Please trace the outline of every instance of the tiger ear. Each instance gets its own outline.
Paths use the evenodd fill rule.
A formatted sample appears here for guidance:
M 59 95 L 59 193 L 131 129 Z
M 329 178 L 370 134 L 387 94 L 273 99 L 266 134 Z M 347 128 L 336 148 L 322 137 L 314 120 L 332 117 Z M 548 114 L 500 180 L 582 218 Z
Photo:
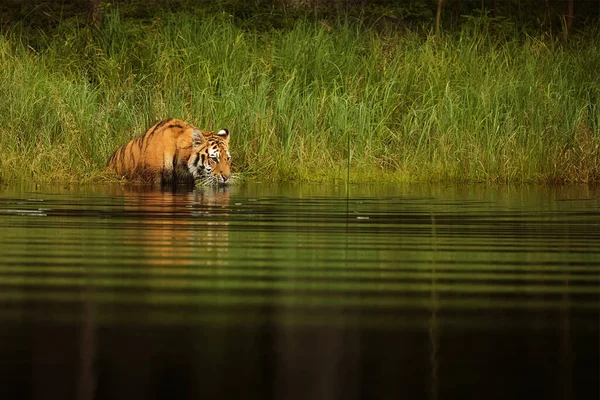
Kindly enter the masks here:
M 226 142 L 229 142 L 229 130 L 225 128 L 223 129 L 222 129 L 217 133 L 217 137 L 218 136 L 222 138 L 225 139 Z
M 193 147 L 195 148 L 201 146 L 204 142 L 206 140 L 204 136 L 199 129 L 194 129 L 192 132 L 192 139 Z

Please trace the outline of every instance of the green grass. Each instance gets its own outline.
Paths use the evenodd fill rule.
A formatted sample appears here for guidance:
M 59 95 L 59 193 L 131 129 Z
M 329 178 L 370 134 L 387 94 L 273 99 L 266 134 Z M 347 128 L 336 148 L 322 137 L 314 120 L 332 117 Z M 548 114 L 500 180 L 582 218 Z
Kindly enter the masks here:
M 587 182 L 600 180 L 600 78 L 600 31 L 590 29 L 564 43 L 558 38 L 492 34 L 476 20 L 441 38 L 403 31 L 379 30 L 352 19 L 334 23 L 299 20 L 286 29 L 263 31 L 238 28 L 231 16 L 165 12 L 150 20 L 125 20 L 113 10 L 98 31 L 81 26 L 72 18 L 64 21 L 52 32 L 25 35 L 18 25 L 0 30 L 0 181 L 102 181 L 114 178 L 103 171 L 107 159 L 117 147 L 144 131 L 158 119 L 178 117 L 202 128 L 230 128 L 235 171 L 263 180 L 346 181 L 349 156 L 351 181 L 426 181 Z

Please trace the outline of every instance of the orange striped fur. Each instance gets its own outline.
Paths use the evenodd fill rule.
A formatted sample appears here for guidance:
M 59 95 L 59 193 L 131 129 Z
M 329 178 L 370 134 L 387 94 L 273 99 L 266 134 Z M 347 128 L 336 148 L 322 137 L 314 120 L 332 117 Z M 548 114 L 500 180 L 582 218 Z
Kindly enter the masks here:
M 226 183 L 230 176 L 229 130 L 223 129 L 216 133 L 203 131 L 179 119 L 168 119 L 157 123 L 140 136 L 132 140 L 115 151 L 107 163 L 107 169 L 115 171 L 119 176 L 132 180 L 165 184 L 176 183 L 192 183 L 197 180 L 204 179 L 209 179 L 216 183 Z

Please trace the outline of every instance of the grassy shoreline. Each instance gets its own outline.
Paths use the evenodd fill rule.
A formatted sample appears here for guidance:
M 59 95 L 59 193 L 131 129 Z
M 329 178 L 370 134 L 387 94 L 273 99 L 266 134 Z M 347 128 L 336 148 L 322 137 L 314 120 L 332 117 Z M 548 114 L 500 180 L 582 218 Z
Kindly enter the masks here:
M 565 44 L 554 38 L 492 34 L 483 18 L 441 38 L 389 30 L 380 31 L 344 20 L 336 24 L 301 19 L 288 29 L 257 31 L 239 29 L 230 16 L 165 13 L 145 21 L 125 20 L 115 10 L 107 15 L 99 31 L 79 26 L 75 20 L 65 20 L 52 32 L 25 38 L 16 26 L 0 32 L 0 151 L 0 182 L 100 182 L 116 179 L 103 171 L 107 159 L 117 147 L 143 132 L 157 120 L 177 116 L 201 128 L 230 128 L 235 170 L 262 180 L 345 181 L 349 156 L 351 181 L 556 182 L 585 182 L 600 181 L 600 80 L 596 71 L 600 61 L 600 30 L 589 30 Z

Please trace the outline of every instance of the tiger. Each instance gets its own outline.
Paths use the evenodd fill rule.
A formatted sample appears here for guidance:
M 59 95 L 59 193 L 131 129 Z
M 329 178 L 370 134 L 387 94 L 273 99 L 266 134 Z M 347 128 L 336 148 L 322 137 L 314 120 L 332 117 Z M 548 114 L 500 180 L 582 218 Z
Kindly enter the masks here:
M 156 123 L 143 134 L 133 139 L 116 150 L 109 159 L 106 168 L 115 172 L 121 177 L 131 180 L 164 184 L 195 183 L 227 184 L 231 176 L 231 156 L 229 150 L 230 131 L 225 128 L 220 130 L 216 133 L 212 132 L 202 131 L 190 124 L 181 120 L 171 118 Z

